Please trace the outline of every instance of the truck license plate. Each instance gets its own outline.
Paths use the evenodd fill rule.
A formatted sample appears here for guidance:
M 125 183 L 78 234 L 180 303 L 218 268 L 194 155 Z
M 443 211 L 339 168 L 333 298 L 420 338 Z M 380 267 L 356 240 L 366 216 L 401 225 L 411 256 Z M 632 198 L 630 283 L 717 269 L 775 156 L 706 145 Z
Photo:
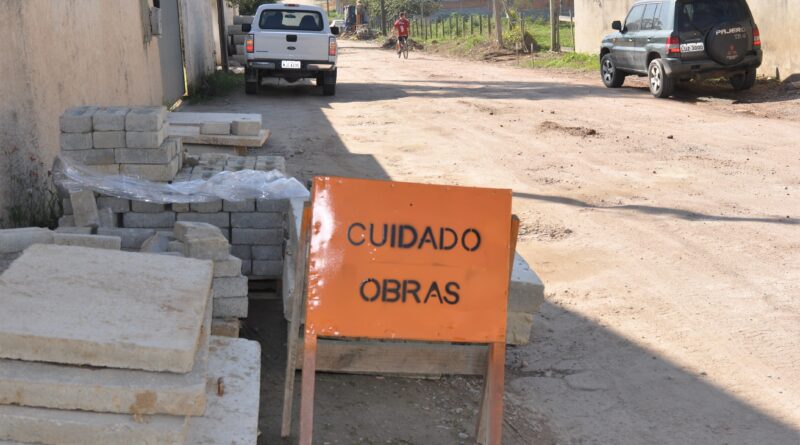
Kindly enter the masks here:
M 285 60 L 281 62 L 281 67 L 284 69 L 300 69 L 301 67 L 301 62 L 299 61 L 289 61 Z
M 693 43 L 681 44 L 680 46 L 681 52 L 695 52 L 704 51 L 705 49 L 704 44 L 703 42 L 699 42 L 697 43 Z

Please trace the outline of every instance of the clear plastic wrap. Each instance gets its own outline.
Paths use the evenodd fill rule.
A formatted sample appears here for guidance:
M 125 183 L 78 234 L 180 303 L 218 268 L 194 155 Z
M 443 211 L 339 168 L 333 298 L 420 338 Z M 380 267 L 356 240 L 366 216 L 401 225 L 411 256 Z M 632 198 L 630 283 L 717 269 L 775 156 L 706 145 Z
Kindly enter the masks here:
M 308 198 L 310 192 L 296 179 L 285 175 L 277 170 L 266 171 L 248 170 L 218 172 L 207 179 L 174 182 L 170 184 L 150 181 L 129 176 L 98 173 L 83 165 L 59 156 L 54 165 L 54 178 L 57 184 L 69 190 L 89 189 L 102 194 L 122 198 L 163 204 L 174 203 L 191 203 L 208 202 L 220 199 L 231 201 L 241 201 L 249 199 L 275 199 Z

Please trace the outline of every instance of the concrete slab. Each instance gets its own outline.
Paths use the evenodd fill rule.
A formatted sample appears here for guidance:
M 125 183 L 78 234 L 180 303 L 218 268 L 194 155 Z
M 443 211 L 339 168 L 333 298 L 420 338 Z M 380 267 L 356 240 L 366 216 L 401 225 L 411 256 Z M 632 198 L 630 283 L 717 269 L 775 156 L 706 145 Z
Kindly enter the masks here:
M 115 162 L 122 164 L 168 164 L 174 157 L 178 155 L 179 147 L 179 140 L 173 137 L 165 138 L 159 149 L 147 148 L 118 148 L 115 152 Z
M 122 107 L 101 107 L 93 114 L 93 129 L 96 131 L 125 131 L 125 118 L 130 109 Z
M 21 360 L 186 373 L 192 369 L 213 273 L 213 263 L 209 261 L 78 247 L 43 245 L 33 245 L 3 273 L 0 285 L 0 357 Z
M 99 224 L 99 217 L 98 210 L 94 194 L 91 190 L 82 190 L 75 192 L 70 192 L 70 198 L 73 208 L 74 222 L 77 227 L 97 227 Z
M 133 176 L 152 181 L 161 182 L 165 182 L 172 181 L 182 165 L 182 159 L 181 155 L 177 155 L 167 164 L 120 164 L 120 174 L 129 176 Z
M 20 252 L 34 244 L 52 244 L 53 240 L 53 232 L 45 228 L 31 227 L 21 228 L 0 230 L 0 254 L 7 254 Z
M 203 416 L 206 405 L 206 386 L 208 367 L 209 336 L 211 329 L 211 305 L 208 303 L 201 335 L 200 346 L 197 350 L 192 371 L 184 374 L 103 368 L 94 368 L 0 359 L 0 404 L 68 410 L 146 415 L 161 414 Z
M 524 312 L 532 314 L 537 311 L 544 300 L 544 286 L 541 280 L 538 276 L 529 266 L 526 260 L 516 252 L 512 272 L 511 281 L 509 287 L 509 295 L 508 312 Z
M 245 296 L 241 297 L 213 298 L 213 316 L 216 318 L 232 317 L 239 318 L 247 318 L 249 304 L 248 297 Z
M 118 236 L 122 238 L 122 249 L 139 250 L 144 242 L 150 237 L 155 234 L 155 229 L 121 228 L 105 228 L 101 227 L 97 229 L 97 235 Z
M 258 135 L 252 136 L 228 135 L 213 135 L 201 134 L 199 127 L 192 126 L 172 125 L 167 131 L 168 136 L 174 136 L 181 137 L 184 144 L 215 145 L 219 146 L 260 147 L 266 143 L 270 135 L 270 131 L 266 129 L 259 131 Z
M 241 275 L 233 277 L 224 277 L 214 278 L 212 282 L 213 292 L 213 298 L 238 297 L 246 297 L 248 294 L 248 280 L 246 276 Z
M 231 131 L 231 122 L 202 122 L 200 133 L 206 135 L 230 135 Z
M 80 164 L 91 166 L 105 165 L 114 164 L 115 160 L 114 155 L 114 149 L 96 149 L 76 150 L 62 152 L 62 156 L 63 156 Z
M 121 250 L 121 238 L 117 236 L 109 236 L 84 234 L 54 233 L 54 244 L 66 246 L 79 246 L 91 248 L 102 249 Z
M 97 111 L 97 107 L 93 106 L 80 106 L 67 109 L 60 117 L 60 130 L 65 133 L 86 133 L 91 132 L 93 128 L 92 123 L 94 113 Z
M 214 278 L 225 277 L 235 277 L 241 275 L 242 260 L 232 255 L 231 255 L 225 260 L 214 261 Z
M 93 148 L 93 134 L 90 132 L 86 133 L 61 133 L 59 139 L 61 151 L 88 150 Z
M 93 134 L 93 146 L 97 149 L 107 149 L 122 148 L 126 146 L 126 133 L 123 131 L 95 131 Z
M 246 118 L 238 119 L 234 120 L 231 124 L 231 133 L 235 135 L 244 136 L 253 136 L 258 135 L 261 130 L 262 123 L 259 115 L 259 119 L 251 118 Z
M 220 122 L 230 123 L 238 120 L 255 121 L 259 123 L 259 127 L 261 126 L 262 118 L 260 114 L 224 113 L 188 112 L 173 112 L 167 114 L 167 121 L 172 125 L 193 126 L 200 127 L 203 123 Z
M 0 405 L 0 440 L 49 445 L 99 445 L 122 444 L 175 445 L 184 445 L 187 434 L 189 417 L 159 415 L 148 417 L 146 422 L 138 421 L 132 416 L 125 414 L 95 413 Z
M 126 116 L 126 125 L 125 129 L 128 131 L 143 132 L 157 131 L 162 128 L 167 115 L 167 108 L 159 105 L 154 107 L 140 107 L 131 109 Z
M 166 137 L 166 128 L 161 128 L 160 130 L 152 131 L 128 131 L 125 133 L 126 141 L 126 147 L 130 149 L 138 148 L 141 149 L 159 149 L 162 145 Z
M 189 428 L 187 445 L 253 445 L 257 444 L 260 383 L 261 355 L 259 343 L 245 339 L 212 337 L 210 345 L 209 381 L 216 383 L 209 386 L 208 405 L 205 416 L 191 418 Z M 220 397 L 217 383 L 221 378 L 224 390 Z

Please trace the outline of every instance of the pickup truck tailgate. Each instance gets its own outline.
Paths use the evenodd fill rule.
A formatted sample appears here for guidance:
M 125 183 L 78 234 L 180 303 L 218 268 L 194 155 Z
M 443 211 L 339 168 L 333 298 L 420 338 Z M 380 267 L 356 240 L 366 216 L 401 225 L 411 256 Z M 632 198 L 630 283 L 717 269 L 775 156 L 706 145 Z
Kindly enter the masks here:
M 255 59 L 297 60 L 308 61 L 323 61 L 328 59 L 329 36 L 325 33 L 307 32 L 263 31 L 255 34 Z

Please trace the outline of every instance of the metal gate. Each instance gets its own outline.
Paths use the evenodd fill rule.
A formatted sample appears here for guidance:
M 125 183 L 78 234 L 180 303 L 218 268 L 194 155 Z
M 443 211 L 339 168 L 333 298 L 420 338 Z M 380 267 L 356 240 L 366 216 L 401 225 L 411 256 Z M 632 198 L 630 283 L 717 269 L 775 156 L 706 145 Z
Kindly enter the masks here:
M 185 89 L 185 78 L 183 56 L 181 46 L 181 34 L 178 0 L 160 0 L 162 27 L 162 33 L 158 38 L 163 90 L 163 103 L 171 105 L 184 95 Z

